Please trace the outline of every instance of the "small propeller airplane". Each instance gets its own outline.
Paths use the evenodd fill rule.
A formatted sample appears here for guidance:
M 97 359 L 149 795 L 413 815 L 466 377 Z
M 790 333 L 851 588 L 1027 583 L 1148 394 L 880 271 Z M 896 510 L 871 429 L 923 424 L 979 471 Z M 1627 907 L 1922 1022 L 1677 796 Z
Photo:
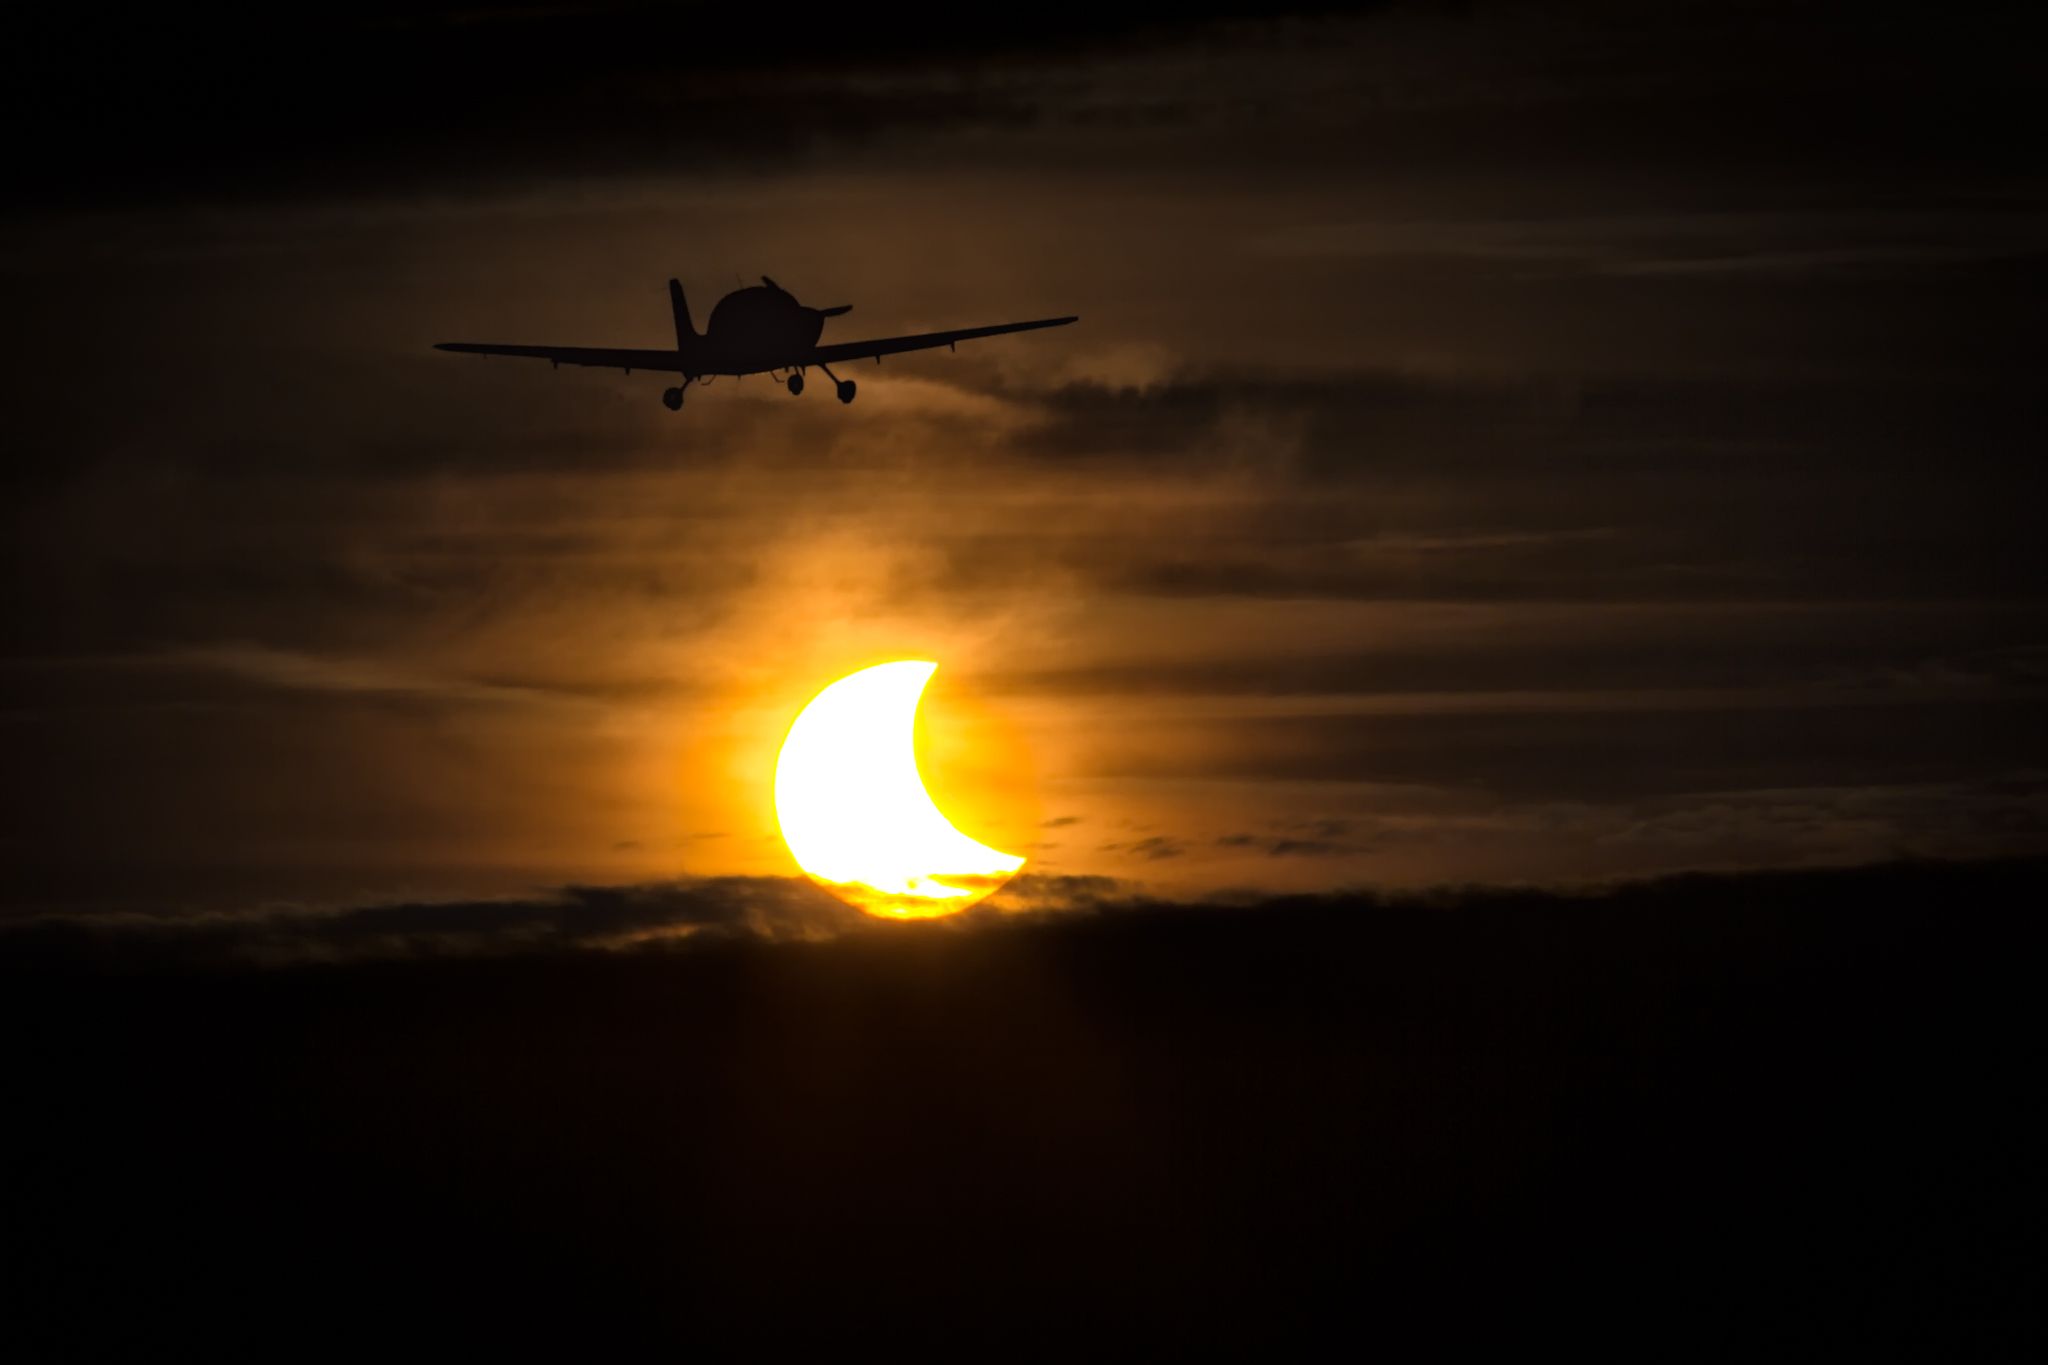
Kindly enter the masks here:
M 854 401 L 857 383 L 834 375 L 831 364 L 944 346 L 950 348 L 962 341 L 1065 325 L 1079 320 L 1071 316 L 827 345 L 818 345 L 825 319 L 849 313 L 851 304 L 820 309 L 805 306 L 765 275 L 761 286 L 743 288 L 726 295 L 713 309 L 705 333 L 695 331 L 681 285 L 675 278 L 667 282 L 677 340 L 674 350 L 540 346 L 455 342 L 437 343 L 436 349 L 459 353 L 548 359 L 556 368 L 564 364 L 681 374 L 682 382 L 663 391 L 662 402 L 673 412 L 681 409 L 687 386 L 715 377 L 767 373 L 777 375 L 793 396 L 803 393 L 806 369 L 816 366 L 832 381 L 842 404 Z

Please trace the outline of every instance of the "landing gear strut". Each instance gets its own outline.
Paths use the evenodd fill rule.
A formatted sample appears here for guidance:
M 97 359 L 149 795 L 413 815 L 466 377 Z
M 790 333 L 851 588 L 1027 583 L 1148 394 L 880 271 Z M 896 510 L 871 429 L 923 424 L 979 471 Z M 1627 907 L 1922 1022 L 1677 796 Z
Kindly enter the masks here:
M 680 386 L 674 386 L 665 390 L 662 395 L 662 402 L 671 411 L 679 411 L 683 404 L 684 398 L 684 389 Z
M 857 390 L 856 382 L 849 380 L 841 380 L 830 371 L 829 367 L 820 364 L 820 368 L 835 382 L 837 398 L 844 404 L 849 404 L 854 401 Z

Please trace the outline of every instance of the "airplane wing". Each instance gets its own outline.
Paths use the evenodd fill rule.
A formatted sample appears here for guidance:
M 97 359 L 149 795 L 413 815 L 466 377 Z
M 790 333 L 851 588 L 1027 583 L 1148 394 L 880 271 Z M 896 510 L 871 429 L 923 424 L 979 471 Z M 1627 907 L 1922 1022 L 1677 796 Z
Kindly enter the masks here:
M 631 370 L 683 372 L 680 353 L 674 350 L 655 350 L 507 345 L 450 342 L 436 344 L 435 349 L 460 353 L 547 359 L 558 366 L 562 364 Z
M 1077 320 L 1076 316 L 1057 318 L 871 340 L 831 344 L 814 347 L 798 364 L 819 365 L 953 345 L 961 341 L 1011 333 L 1066 325 Z

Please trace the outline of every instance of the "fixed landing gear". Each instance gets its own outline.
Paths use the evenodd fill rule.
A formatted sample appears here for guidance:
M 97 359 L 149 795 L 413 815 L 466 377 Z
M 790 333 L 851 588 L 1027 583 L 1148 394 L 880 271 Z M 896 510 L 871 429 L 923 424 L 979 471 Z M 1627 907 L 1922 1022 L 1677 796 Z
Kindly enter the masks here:
M 833 383 L 836 396 L 842 404 L 852 404 L 857 393 L 857 384 L 849 379 L 839 379 L 827 366 L 819 366 Z M 662 402 L 671 411 L 679 411 L 683 404 L 685 393 L 690 382 L 709 382 L 686 378 L 684 384 L 666 389 L 662 395 Z M 800 371 L 792 371 L 781 381 L 791 396 L 801 396 L 806 386 L 805 374 Z
M 842 380 L 830 371 L 829 367 L 820 364 L 820 369 L 824 371 L 828 377 L 834 381 L 836 395 L 842 404 L 849 404 L 854 401 L 858 387 L 853 380 Z

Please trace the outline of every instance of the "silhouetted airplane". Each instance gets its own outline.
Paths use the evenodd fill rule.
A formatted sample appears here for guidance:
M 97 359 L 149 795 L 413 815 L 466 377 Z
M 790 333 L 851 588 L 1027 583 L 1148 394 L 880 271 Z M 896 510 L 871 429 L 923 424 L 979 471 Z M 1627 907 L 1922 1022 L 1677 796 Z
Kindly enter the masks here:
M 652 350 L 438 342 L 436 349 L 453 352 L 549 359 L 550 363 L 680 373 L 684 382 L 665 391 L 661 399 L 671 411 L 680 410 L 687 385 L 713 376 L 789 372 L 784 382 L 792 396 L 803 392 L 805 369 L 816 366 L 832 380 L 841 403 L 852 403 L 857 383 L 834 375 L 828 364 L 945 346 L 950 347 L 960 341 L 1064 325 L 1078 320 L 1073 316 L 819 346 L 824 319 L 848 313 L 851 304 L 822 309 L 806 307 L 765 275 L 761 286 L 743 288 L 725 296 L 713 309 L 706 332 L 696 333 L 679 281 L 668 282 L 677 342 L 675 350 Z

